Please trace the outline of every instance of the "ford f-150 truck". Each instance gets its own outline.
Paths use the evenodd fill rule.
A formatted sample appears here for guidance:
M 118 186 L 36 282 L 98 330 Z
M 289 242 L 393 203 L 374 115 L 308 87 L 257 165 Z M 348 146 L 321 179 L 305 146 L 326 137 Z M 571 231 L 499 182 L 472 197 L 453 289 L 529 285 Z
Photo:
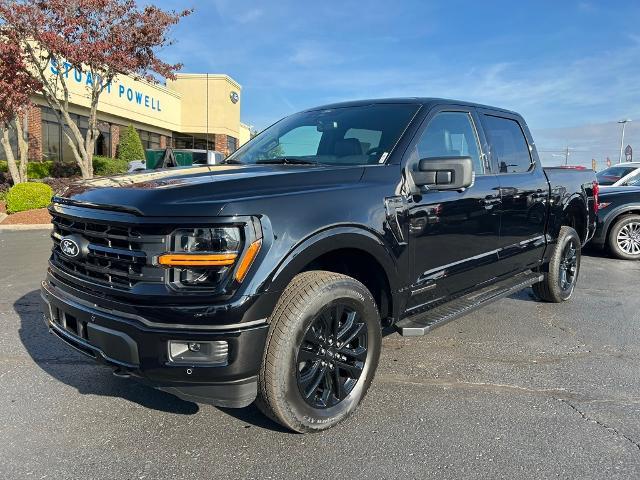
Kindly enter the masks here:
M 581 249 L 594 233 L 598 191 L 593 172 L 542 168 L 528 127 L 520 115 L 501 109 L 451 100 L 409 98 L 341 103 L 307 110 L 278 121 L 226 159 L 223 165 L 161 170 L 87 181 L 72 185 L 51 200 L 53 246 L 47 276 L 42 285 L 45 319 L 50 331 L 72 347 L 114 368 L 115 374 L 133 377 L 184 399 L 227 407 L 244 407 L 255 401 L 264 413 L 294 431 L 311 432 L 329 428 L 349 416 L 367 393 L 379 360 L 383 328 L 396 328 L 401 335 L 417 336 L 489 302 L 530 286 L 543 301 L 561 302 L 571 298 L 579 274 Z

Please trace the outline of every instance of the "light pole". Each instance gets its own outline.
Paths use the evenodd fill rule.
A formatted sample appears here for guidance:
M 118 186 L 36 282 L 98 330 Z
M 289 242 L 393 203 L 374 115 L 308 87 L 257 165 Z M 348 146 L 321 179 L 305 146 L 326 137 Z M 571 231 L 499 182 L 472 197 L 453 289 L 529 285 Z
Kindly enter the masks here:
M 625 129 L 627 123 L 633 121 L 630 119 L 624 119 L 617 122 L 622 125 L 621 142 L 620 147 L 619 158 L 618 163 L 621 163 L 622 159 L 624 145 L 624 141 Z

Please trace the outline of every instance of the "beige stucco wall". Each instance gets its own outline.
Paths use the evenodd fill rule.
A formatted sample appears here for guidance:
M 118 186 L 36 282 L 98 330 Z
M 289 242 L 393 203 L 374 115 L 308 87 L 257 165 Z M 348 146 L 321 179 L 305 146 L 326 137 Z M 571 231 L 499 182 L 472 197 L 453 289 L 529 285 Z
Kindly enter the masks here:
M 250 140 L 251 136 L 251 126 L 247 125 L 243 123 L 240 123 L 240 128 L 238 140 L 238 146 L 240 146 L 244 144 Z
M 249 128 L 240 124 L 241 86 L 229 76 L 221 74 L 177 74 L 175 80 L 167 80 L 166 85 L 150 83 L 127 76 L 118 76 L 101 95 L 98 107 L 100 120 L 123 124 L 133 124 L 137 128 L 169 134 L 173 132 L 198 135 L 211 134 L 223 134 L 235 137 L 240 145 L 249 139 Z M 90 84 L 95 81 L 88 72 L 80 72 L 66 64 L 59 67 L 64 73 L 70 94 L 70 102 L 74 111 L 85 114 L 90 106 Z M 35 97 L 35 104 L 46 105 L 44 98 Z M 58 67 L 50 65 L 50 75 L 54 76 Z M 232 97 L 238 101 L 232 101 Z
M 112 83 L 101 95 L 98 110 L 102 113 L 128 119 L 134 123 L 154 126 L 164 130 L 171 130 L 181 131 L 182 105 L 180 94 L 162 85 L 137 80 L 127 76 L 119 76 Z M 95 81 L 88 72 L 81 72 L 63 64 L 60 68 L 64 73 L 70 96 L 70 103 L 80 107 L 90 108 L 90 89 L 91 82 Z M 55 74 L 56 66 L 50 66 L 51 76 Z
M 240 120 L 241 86 L 229 76 L 220 74 L 177 74 L 176 80 L 167 80 L 167 88 L 180 96 L 182 104 L 181 113 L 181 127 L 179 131 L 198 134 L 225 134 L 240 139 Z M 233 91 L 237 94 L 238 100 L 235 104 L 231 98 Z

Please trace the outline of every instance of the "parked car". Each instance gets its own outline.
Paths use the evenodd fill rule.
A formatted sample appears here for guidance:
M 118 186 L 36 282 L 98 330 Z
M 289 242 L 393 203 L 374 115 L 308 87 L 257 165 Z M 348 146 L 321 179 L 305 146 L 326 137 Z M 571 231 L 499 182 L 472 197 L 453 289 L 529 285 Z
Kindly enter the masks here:
M 599 205 L 597 217 L 597 230 L 591 243 L 598 247 L 607 248 L 616 257 L 621 259 L 634 260 L 640 259 L 640 184 L 640 178 L 626 187 L 618 187 L 610 188 L 600 194 Z
M 52 333 L 76 349 L 114 368 L 118 375 L 137 378 L 184 399 L 227 407 L 245 407 L 254 401 L 265 414 L 294 431 L 313 432 L 330 428 L 352 413 L 369 389 L 380 357 L 382 326 L 393 326 L 404 336 L 417 336 L 481 306 L 531 285 L 542 301 L 563 302 L 572 297 L 579 274 L 582 245 L 594 235 L 597 186 L 593 171 L 542 168 L 529 129 L 521 116 L 507 110 L 448 100 L 410 98 L 347 102 L 303 111 L 274 124 L 226 159 L 225 164 L 202 171 L 171 169 L 74 184 L 52 201 L 53 249 L 42 291 L 46 323 Z
M 149 149 L 145 150 L 145 159 L 138 160 L 129 162 L 129 173 L 145 170 L 150 170 L 163 168 L 180 167 L 199 165 L 212 165 L 221 164 L 225 158 L 223 153 L 217 151 L 200 149 L 177 149 L 167 148 L 165 149 Z
M 636 181 L 640 180 L 640 162 L 625 162 L 610 167 L 597 173 L 597 179 L 600 186 L 604 188 L 622 186 L 626 186 Z

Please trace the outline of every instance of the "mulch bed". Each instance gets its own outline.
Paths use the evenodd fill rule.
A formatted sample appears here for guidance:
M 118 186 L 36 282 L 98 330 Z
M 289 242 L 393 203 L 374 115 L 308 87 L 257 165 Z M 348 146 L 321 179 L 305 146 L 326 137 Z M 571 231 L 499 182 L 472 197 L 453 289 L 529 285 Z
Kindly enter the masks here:
M 51 220 L 50 214 L 46 208 L 39 209 L 31 210 L 8 215 L 1 223 L 3 225 L 8 225 L 10 224 L 17 225 L 49 224 Z M 6 208 L 4 202 L 0 202 L 0 213 L 6 213 Z

